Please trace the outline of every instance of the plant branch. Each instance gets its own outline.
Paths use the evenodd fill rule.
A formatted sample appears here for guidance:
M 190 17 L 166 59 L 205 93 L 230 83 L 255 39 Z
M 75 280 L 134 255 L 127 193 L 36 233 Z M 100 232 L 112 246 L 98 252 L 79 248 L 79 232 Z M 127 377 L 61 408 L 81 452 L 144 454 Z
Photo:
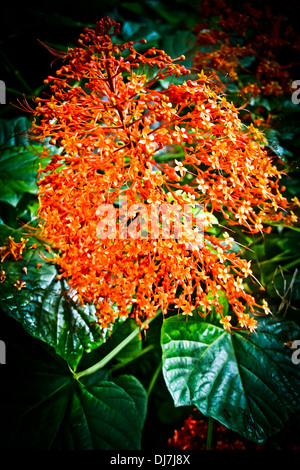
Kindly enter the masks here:
M 207 435 L 206 442 L 206 450 L 211 450 L 212 433 L 213 431 L 213 418 L 209 416 L 208 421 Z
M 149 397 L 151 393 L 157 379 L 161 371 L 162 367 L 162 363 L 160 362 L 153 375 L 148 388 L 147 392 L 147 396 Z
M 139 335 L 144 328 L 137 327 L 132 333 L 128 336 L 108 354 L 102 359 L 97 363 L 87 369 L 77 373 L 73 372 L 73 375 L 76 380 L 78 380 L 83 377 L 90 375 L 94 373 L 105 366 L 109 362 L 126 346 L 130 343 L 132 339 Z M 158 316 L 149 319 L 149 323 Z

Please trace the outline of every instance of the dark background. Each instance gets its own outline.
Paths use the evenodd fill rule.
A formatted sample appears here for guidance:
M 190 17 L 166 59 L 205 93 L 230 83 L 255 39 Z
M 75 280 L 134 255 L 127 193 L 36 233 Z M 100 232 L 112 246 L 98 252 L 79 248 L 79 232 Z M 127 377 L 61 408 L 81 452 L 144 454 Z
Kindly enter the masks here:
M 4 81 L 7 89 L 6 100 L 7 106 L 0 105 L 0 117 L 9 117 L 17 112 L 9 105 L 16 102 L 17 98 L 24 94 L 31 97 L 43 84 L 43 80 L 52 73 L 56 65 L 51 55 L 38 41 L 39 40 L 54 47 L 63 48 L 74 46 L 84 26 L 92 26 L 102 17 L 107 15 L 122 24 L 126 20 L 139 22 L 149 26 L 158 23 L 167 23 L 170 32 L 190 28 L 200 21 L 198 5 L 202 3 L 194 0 L 164 0 L 160 1 L 152 0 L 145 0 L 126 2 L 119 0 L 88 0 L 77 2 L 66 0 L 47 1 L 6 2 L 1 6 L 0 15 L 0 80 Z M 298 0 L 290 0 L 278 3 L 270 2 L 273 11 L 288 16 L 291 25 L 295 31 L 299 29 L 300 8 Z M 239 6 L 244 3 L 232 0 L 227 4 Z M 250 2 L 254 7 L 256 2 Z M 267 3 L 258 2 L 258 5 Z M 290 58 L 295 61 L 295 57 Z

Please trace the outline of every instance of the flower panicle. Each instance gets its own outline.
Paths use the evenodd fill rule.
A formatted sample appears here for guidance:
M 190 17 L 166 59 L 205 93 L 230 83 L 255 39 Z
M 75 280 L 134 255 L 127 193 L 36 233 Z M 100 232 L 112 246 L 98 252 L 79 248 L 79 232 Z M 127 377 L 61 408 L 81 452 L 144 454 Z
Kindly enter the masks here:
M 36 99 L 35 118 L 30 132 L 32 139 L 48 141 L 57 148 L 56 154 L 44 147 L 41 157 L 50 157 L 50 163 L 39 170 L 39 208 L 38 212 L 40 236 L 57 252 L 53 261 L 81 302 L 90 302 L 96 306 L 101 327 L 105 327 L 114 322 L 118 316 L 131 316 L 140 324 L 146 324 L 160 308 L 165 315 L 170 305 L 188 317 L 197 309 L 201 315 L 206 315 L 214 307 L 221 317 L 225 328 L 230 329 L 233 323 L 223 312 L 222 295 L 226 297 L 239 326 L 254 330 L 255 299 L 245 292 L 243 280 L 252 273 L 250 267 L 236 252 L 225 249 L 233 243 L 228 234 L 220 241 L 208 233 L 209 217 L 201 228 L 203 239 L 192 225 L 188 232 L 194 236 L 191 250 L 188 238 L 175 238 L 175 224 L 170 224 L 169 236 L 165 237 L 166 217 L 162 212 L 158 218 L 158 233 L 154 236 L 141 236 L 141 220 L 132 213 L 125 224 L 126 236 L 120 236 L 124 198 L 128 207 L 141 205 L 148 208 L 177 205 L 182 208 L 188 203 L 200 205 L 204 213 L 221 214 L 232 225 L 238 225 L 252 233 L 266 231 L 266 221 L 281 219 L 289 204 L 279 190 L 280 173 L 272 163 L 262 144 L 263 137 L 253 128 L 244 129 L 235 108 L 219 91 L 219 87 L 202 73 L 193 80 L 186 80 L 162 90 L 158 85 L 162 77 L 177 75 L 186 76 L 190 72 L 163 51 L 152 48 L 147 51 L 135 51 L 133 43 L 115 44 L 112 40 L 119 28 L 114 21 L 104 18 L 93 29 L 85 28 L 78 47 L 69 50 L 56 76 L 48 79 L 52 96 Z M 179 150 L 181 155 L 172 162 L 167 157 Z M 99 226 L 107 228 L 99 237 Z M 208 298 L 208 293 L 212 293 L 213 301 Z M 111 213 L 102 212 L 105 207 Z

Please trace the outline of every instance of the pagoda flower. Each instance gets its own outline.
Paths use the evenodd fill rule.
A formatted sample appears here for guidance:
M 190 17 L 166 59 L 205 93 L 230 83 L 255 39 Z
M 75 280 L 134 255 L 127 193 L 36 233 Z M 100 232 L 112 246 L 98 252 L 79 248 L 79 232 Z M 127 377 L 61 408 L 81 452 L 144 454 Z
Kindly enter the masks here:
M 176 165 L 174 169 L 179 172 L 181 177 L 185 176 L 185 175 L 187 171 L 187 169 L 183 166 L 182 162 L 178 161 L 175 158 L 175 161 Z
M 267 221 L 280 221 L 289 205 L 280 192 L 280 171 L 275 168 L 263 145 L 264 139 L 260 133 L 243 127 L 233 104 L 228 102 L 211 79 L 202 73 L 192 80 L 187 79 L 190 71 L 163 51 L 154 48 L 146 49 L 144 40 L 138 41 L 143 47 L 135 48 L 135 43 L 115 44 L 111 38 L 119 33 L 120 25 L 108 18 L 102 18 L 93 29 L 85 27 L 77 46 L 64 53 L 54 52 L 64 62 L 54 76 L 49 76 L 44 82 L 49 85 L 49 95 L 35 98 L 36 106 L 25 105 L 34 117 L 30 133 L 32 139 L 51 143 L 58 148 L 54 155 L 45 147 L 40 158 L 50 158 L 50 162 L 38 174 L 39 197 L 38 228 L 39 234 L 56 254 L 48 260 L 57 266 L 59 278 L 64 278 L 80 303 L 95 304 L 100 326 L 106 328 L 119 318 L 130 317 L 145 328 L 160 308 L 164 315 L 171 304 L 189 318 L 197 308 L 202 316 L 214 307 L 221 317 L 224 328 L 231 329 L 231 319 L 242 328 L 254 329 L 253 317 L 257 306 L 255 299 L 243 289 L 243 280 L 252 273 L 250 267 L 240 254 L 229 250 L 233 240 L 226 234 L 220 240 L 208 232 L 209 224 L 204 224 L 201 231 L 192 218 L 182 218 L 182 236 L 176 236 L 175 214 L 167 220 L 159 210 L 164 207 L 185 209 L 188 200 L 202 207 L 204 212 L 225 216 L 229 225 L 238 225 L 251 233 L 265 230 Z M 158 208 L 157 231 L 151 237 L 151 221 L 148 216 L 153 205 Z M 172 165 L 157 157 L 170 150 L 170 160 L 176 149 L 183 156 Z M 175 76 L 183 79 L 161 90 L 159 80 Z M 231 314 L 223 317 L 222 299 L 226 296 Z M 122 214 L 126 207 L 131 214 L 127 221 Z M 107 227 L 100 234 L 99 227 Z

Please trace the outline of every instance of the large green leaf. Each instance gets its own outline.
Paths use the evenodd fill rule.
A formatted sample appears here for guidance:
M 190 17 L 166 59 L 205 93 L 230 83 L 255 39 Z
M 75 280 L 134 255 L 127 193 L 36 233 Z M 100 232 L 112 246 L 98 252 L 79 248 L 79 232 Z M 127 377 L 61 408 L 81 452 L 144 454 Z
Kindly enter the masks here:
M 41 162 L 44 166 L 49 159 L 40 160 L 39 155 L 43 148 L 42 146 L 22 147 L 11 146 L 3 149 L 2 148 L 0 162 L 0 200 L 8 203 L 15 207 L 21 199 L 24 193 L 36 195 L 38 191 L 38 188 L 36 183 L 37 177 L 37 171 Z
M 0 443 L 1 448 L 7 450 L 91 450 L 139 450 L 141 445 L 141 435 L 146 414 L 147 400 L 146 392 L 140 382 L 134 376 L 124 375 L 108 380 L 106 373 L 92 375 L 79 381 L 72 375 L 65 362 L 46 344 L 29 336 L 14 320 L 0 313 L 0 324 L 1 336 L 5 342 L 8 354 L 7 364 L 1 370 L 0 430 L 4 430 Z
M 28 137 L 28 130 L 31 124 L 29 120 L 23 117 L 10 120 L 0 119 L 0 201 L 7 203 L 11 206 L 15 207 L 19 204 L 24 194 L 37 195 L 38 189 L 36 182 L 39 165 L 43 167 L 50 161 L 50 157 L 41 159 L 40 155 L 44 147 L 47 146 L 48 150 L 53 154 L 59 150 L 56 147 L 46 142 L 42 145 L 40 143 L 30 144 Z
M 84 352 L 97 348 L 110 336 L 111 331 L 101 329 L 98 323 L 94 305 L 87 305 L 81 306 L 65 293 L 70 289 L 65 281 L 57 279 L 57 271 L 55 266 L 42 258 L 40 254 L 49 255 L 43 246 L 34 238 L 29 238 L 21 260 L 16 261 L 6 258 L 1 266 L 6 275 L 6 279 L 0 286 L 0 300 L 3 311 L 21 323 L 23 327 L 30 335 L 43 341 L 53 347 L 58 354 L 68 362 L 71 367 L 76 368 Z M 26 234 L 19 230 L 14 231 L 4 225 L 0 225 L 0 242 L 4 242 L 5 238 L 10 235 L 18 242 L 22 235 L 25 239 Z M 19 289 L 16 285 L 18 278 L 25 282 L 24 288 Z M 30 249 L 33 243 L 37 244 L 37 249 Z M 36 265 L 40 265 L 39 270 Z
M 119 383 L 125 382 L 125 388 L 112 381 L 100 381 L 85 386 L 81 383 L 77 383 L 70 398 L 67 411 L 60 434 L 60 438 L 57 444 L 59 448 L 66 448 L 81 449 L 90 449 L 113 450 L 118 449 L 135 450 L 140 448 L 141 433 L 144 421 L 145 413 L 141 414 L 140 407 L 146 408 L 146 392 L 135 377 L 126 375 L 120 377 Z
M 218 326 L 204 321 L 199 316 L 187 319 L 180 316 L 169 318 L 163 323 L 161 340 L 163 353 L 163 372 L 166 384 L 174 400 L 175 406 L 194 405 L 205 415 L 213 417 L 226 426 L 251 440 L 262 442 L 282 428 L 291 414 L 300 407 L 300 368 L 292 362 L 292 351 L 284 344 L 300 336 L 299 327 L 294 323 L 269 319 L 260 320 L 258 331 L 247 337 L 243 332 L 237 331 L 232 334 Z

